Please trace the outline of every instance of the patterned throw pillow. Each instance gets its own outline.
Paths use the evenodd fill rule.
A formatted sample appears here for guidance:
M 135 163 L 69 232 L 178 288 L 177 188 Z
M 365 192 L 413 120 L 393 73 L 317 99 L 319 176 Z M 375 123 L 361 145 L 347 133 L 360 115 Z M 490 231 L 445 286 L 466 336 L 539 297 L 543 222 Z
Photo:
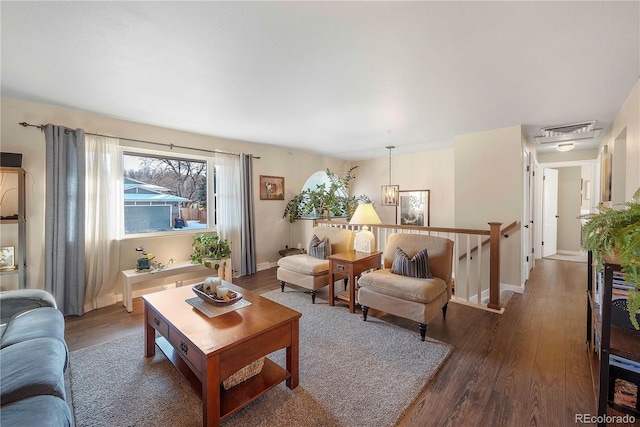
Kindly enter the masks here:
M 309 251 L 308 250 L 309 255 L 315 257 L 319 259 L 327 259 L 331 254 L 331 246 L 328 237 L 321 240 L 314 234 L 311 240 L 310 244 Z
M 430 271 L 429 266 L 427 250 L 426 248 L 415 254 L 413 258 L 409 259 L 408 255 L 400 248 L 398 247 L 396 251 L 390 272 L 396 274 L 412 277 L 421 278 L 431 278 L 433 277 Z

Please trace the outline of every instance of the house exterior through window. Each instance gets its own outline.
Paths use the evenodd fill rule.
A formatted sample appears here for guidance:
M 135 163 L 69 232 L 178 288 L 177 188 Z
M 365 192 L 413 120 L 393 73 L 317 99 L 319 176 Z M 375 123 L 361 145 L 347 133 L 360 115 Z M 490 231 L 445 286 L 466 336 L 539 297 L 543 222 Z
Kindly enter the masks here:
M 183 230 L 208 229 L 207 198 L 207 161 L 202 160 L 167 157 L 125 152 L 123 156 L 124 184 L 124 234 L 133 234 Z

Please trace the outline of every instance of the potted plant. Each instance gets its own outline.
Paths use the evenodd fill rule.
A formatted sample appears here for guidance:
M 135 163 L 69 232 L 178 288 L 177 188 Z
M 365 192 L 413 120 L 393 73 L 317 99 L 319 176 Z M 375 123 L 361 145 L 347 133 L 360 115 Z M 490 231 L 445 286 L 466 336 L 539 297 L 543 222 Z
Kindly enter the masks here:
M 225 272 L 227 264 L 231 255 L 231 250 L 230 245 L 227 239 L 222 239 L 217 235 L 202 234 L 193 236 L 192 254 L 190 256 L 192 263 L 199 263 L 216 270 L 221 278 L 225 280 Z
M 355 211 L 359 202 L 372 203 L 367 195 L 351 196 L 349 189 L 351 180 L 355 179 L 353 172 L 359 166 L 352 166 L 343 179 L 328 169 L 326 171 L 330 184 L 318 184 L 315 189 L 308 189 L 304 190 L 289 201 L 286 206 L 283 214 L 283 218 L 287 218 L 289 222 L 293 222 L 297 219 L 302 218 L 316 218 L 331 219 L 331 217 L 336 217 L 345 216 L 349 219 Z
M 629 293 L 627 304 L 631 321 L 635 328 L 640 330 L 640 326 L 637 319 L 637 314 L 640 314 L 640 187 L 635 193 L 631 201 L 623 204 L 617 209 L 601 205 L 597 214 L 590 214 L 583 216 L 588 221 L 582 226 L 583 244 L 586 249 L 592 251 L 594 262 L 597 268 L 601 268 L 605 259 L 620 265 L 626 281 L 634 287 Z

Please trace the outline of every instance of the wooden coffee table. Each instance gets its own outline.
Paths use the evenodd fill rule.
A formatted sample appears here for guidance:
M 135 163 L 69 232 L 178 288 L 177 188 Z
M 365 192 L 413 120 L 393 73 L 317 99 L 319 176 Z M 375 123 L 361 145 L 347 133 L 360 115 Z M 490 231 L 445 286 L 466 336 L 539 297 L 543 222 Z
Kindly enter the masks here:
M 203 399 L 203 426 L 219 426 L 221 420 L 236 412 L 281 382 L 286 380 L 286 384 L 291 390 L 299 384 L 299 323 L 300 313 L 225 281 L 226 286 L 241 293 L 252 305 L 215 317 L 211 319 L 184 301 L 196 296 L 191 287 L 182 287 L 143 296 L 145 321 L 145 357 L 155 356 L 155 345 L 157 345 Z M 240 369 L 263 356 L 286 347 L 286 369 L 266 358 L 262 372 L 228 390 L 223 389 L 222 381 Z M 156 330 L 160 336 L 156 337 Z

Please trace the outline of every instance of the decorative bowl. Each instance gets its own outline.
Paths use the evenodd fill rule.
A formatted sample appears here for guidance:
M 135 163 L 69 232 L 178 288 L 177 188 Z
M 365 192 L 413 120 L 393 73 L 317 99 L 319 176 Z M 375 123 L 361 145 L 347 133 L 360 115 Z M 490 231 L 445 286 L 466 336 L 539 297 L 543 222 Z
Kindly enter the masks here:
M 213 294 L 203 290 L 203 283 L 200 283 L 193 286 L 192 288 L 195 294 L 199 297 L 204 301 L 210 304 L 215 305 L 221 306 L 233 304 L 243 298 L 243 296 L 241 293 L 229 290 L 228 295 L 229 299 L 223 299 L 216 296 L 214 290 Z

